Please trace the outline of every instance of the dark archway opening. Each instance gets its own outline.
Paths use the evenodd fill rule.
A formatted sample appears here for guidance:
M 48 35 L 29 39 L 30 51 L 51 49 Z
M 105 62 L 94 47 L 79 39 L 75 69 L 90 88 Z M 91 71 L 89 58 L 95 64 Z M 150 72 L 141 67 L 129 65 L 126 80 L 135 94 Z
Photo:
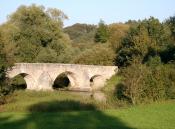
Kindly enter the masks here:
M 91 78 L 90 81 L 90 83 L 93 83 L 93 78 Z
M 59 90 L 63 89 L 67 89 L 70 85 L 70 81 L 68 77 L 67 78 L 67 74 L 63 73 L 59 75 L 55 80 L 53 85 L 53 89 Z
M 10 83 L 14 91 L 15 90 L 23 90 L 27 89 L 27 85 L 25 79 L 24 81 L 24 77 L 27 75 L 23 73 L 21 74 L 20 74 L 11 79 L 11 82 Z
M 90 80 L 90 86 L 93 86 L 95 82 L 94 83 L 95 79 L 96 78 L 100 76 L 101 75 L 95 75 L 91 77 Z

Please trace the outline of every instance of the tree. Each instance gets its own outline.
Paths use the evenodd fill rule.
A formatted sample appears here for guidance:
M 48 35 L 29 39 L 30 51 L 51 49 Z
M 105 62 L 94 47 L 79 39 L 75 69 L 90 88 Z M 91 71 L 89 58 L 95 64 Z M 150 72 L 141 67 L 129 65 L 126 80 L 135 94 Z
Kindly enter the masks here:
M 117 49 L 117 53 L 116 62 L 118 66 L 123 67 L 121 74 L 125 82 L 117 88 L 118 92 L 124 97 L 120 99 L 126 99 L 135 104 L 144 102 L 149 101 L 153 101 L 170 98 L 174 98 L 175 94 L 175 80 L 174 75 L 175 73 L 173 60 L 175 59 L 174 52 L 175 48 L 173 44 L 171 43 L 172 41 L 170 28 L 166 24 L 158 22 L 160 21 L 152 17 L 138 22 L 138 25 L 130 28 L 129 32 L 126 35 L 121 42 L 121 46 Z
M 20 6 L 17 10 L 17 11 L 10 15 L 8 20 L 6 24 L 3 25 L 4 30 L 2 30 L 6 33 L 2 34 L 6 36 L 6 37 L 10 37 L 10 40 L 6 40 L 6 44 L 15 44 L 15 50 L 14 55 L 17 63 L 18 62 L 33 62 L 40 61 L 42 62 L 44 60 L 37 60 L 39 55 L 39 58 L 46 56 L 50 57 L 50 55 L 55 55 L 55 53 L 61 53 L 63 50 L 55 48 L 56 47 L 49 47 L 53 44 L 62 44 L 63 48 L 61 49 L 67 49 L 65 48 L 70 47 L 70 40 L 68 35 L 63 32 L 63 20 L 67 19 L 68 17 L 60 10 L 54 8 L 50 8 L 46 10 L 43 6 L 37 6 L 34 4 L 30 6 Z M 60 54 L 57 54 L 54 60 L 54 62 L 59 62 L 58 58 L 59 58 Z M 53 62 L 53 59 L 49 58 L 48 57 L 47 61 Z M 9 26 L 12 26 L 10 30 Z M 43 53 L 43 55 L 40 54 Z
M 36 62 L 51 63 L 57 62 L 57 58 L 56 60 L 57 55 L 55 51 L 53 49 L 43 48 L 42 47 L 42 51 L 41 49 L 36 58 Z
M 112 23 L 114 24 L 110 24 L 108 27 L 109 29 L 109 42 L 111 45 L 111 47 L 115 50 L 120 47 L 122 39 L 125 37 L 130 27 L 128 24 L 116 23 Z
M 90 49 L 87 49 L 87 50 L 83 52 L 73 60 L 73 63 L 93 65 L 114 65 L 115 53 L 108 45 L 109 44 L 99 44 Z
M 106 42 L 108 41 L 109 35 L 108 28 L 105 24 L 103 20 L 100 20 L 99 24 L 98 25 L 97 31 L 95 35 L 95 42 L 107 43 Z
M 138 63 L 144 63 L 150 59 L 148 58 L 155 56 L 159 56 L 160 51 L 161 51 L 167 47 L 170 40 L 170 33 L 171 35 L 169 28 L 163 24 L 159 22 L 159 20 L 152 17 L 148 18 L 150 19 L 146 19 L 140 22 L 138 26 L 134 28 L 131 28 L 125 38 L 122 40 L 120 48 L 117 51 L 116 64 L 119 66 L 126 66 L 132 64 L 133 62 Z
M 1 32 L 0 34 L 0 104 L 3 103 L 4 103 L 4 98 L 3 100 L 4 95 L 7 95 L 10 91 L 10 87 L 6 77 L 6 72 L 9 67 L 12 66 L 13 63 L 11 59 L 7 53 L 4 43 L 2 41 Z
M 73 25 L 68 27 L 64 28 L 64 32 L 68 34 L 69 34 L 70 38 L 73 42 L 75 44 L 82 43 L 86 44 L 87 43 L 93 43 L 94 41 L 94 36 L 96 31 L 96 27 L 95 25 L 83 24 L 77 23 Z
M 171 30 L 172 36 L 174 39 L 175 41 L 175 15 L 173 16 L 172 16 L 168 19 L 166 20 L 166 24 L 168 24 L 168 26 L 169 26 Z

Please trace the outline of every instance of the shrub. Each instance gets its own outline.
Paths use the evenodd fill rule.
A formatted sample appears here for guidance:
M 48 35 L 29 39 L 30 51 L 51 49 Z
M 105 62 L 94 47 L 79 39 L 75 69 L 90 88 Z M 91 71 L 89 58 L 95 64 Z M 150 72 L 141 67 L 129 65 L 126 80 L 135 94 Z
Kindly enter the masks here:
M 130 101 L 134 104 L 144 103 L 148 101 L 155 101 L 165 99 L 170 99 L 175 97 L 175 70 L 173 65 L 167 64 L 168 65 L 162 64 L 156 66 L 154 65 L 149 66 L 149 65 L 138 64 L 134 64 L 122 70 L 122 72 L 120 73 L 124 78 L 122 85 L 118 85 L 117 90 L 119 91 L 116 93 L 120 93 L 120 96 L 118 96 L 119 99 L 123 99 L 130 98 L 127 100 L 132 100 Z

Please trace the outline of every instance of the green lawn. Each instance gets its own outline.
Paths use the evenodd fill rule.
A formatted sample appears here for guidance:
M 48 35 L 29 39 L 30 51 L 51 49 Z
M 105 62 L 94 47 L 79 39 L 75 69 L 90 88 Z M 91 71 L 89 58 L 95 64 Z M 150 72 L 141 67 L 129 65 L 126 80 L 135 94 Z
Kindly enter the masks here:
M 129 108 L 107 109 L 103 110 L 98 108 L 98 105 L 103 104 L 103 103 L 94 102 L 94 101 L 87 97 L 81 97 L 75 94 L 70 94 L 63 92 L 55 92 L 51 95 L 49 92 L 36 94 L 38 92 L 18 92 L 20 93 L 15 93 L 9 103 L 0 107 L 1 111 L 0 116 L 0 129 L 175 129 L 175 101 L 170 101 L 155 103 L 147 105 L 134 106 Z

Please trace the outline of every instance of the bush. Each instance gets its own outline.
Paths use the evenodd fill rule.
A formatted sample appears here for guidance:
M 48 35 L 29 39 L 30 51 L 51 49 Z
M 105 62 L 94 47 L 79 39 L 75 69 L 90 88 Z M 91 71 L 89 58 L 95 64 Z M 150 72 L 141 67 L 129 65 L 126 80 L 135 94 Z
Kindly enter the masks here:
M 165 99 L 170 99 L 175 98 L 175 70 L 173 65 L 169 64 L 165 65 L 166 64 L 161 64 L 156 66 L 154 65 L 148 66 L 141 64 L 134 64 L 122 70 L 122 72 L 120 73 L 124 78 L 124 83 L 123 81 L 122 85 L 118 85 L 117 89 L 120 94 L 119 99 L 123 99 L 130 98 L 127 100 L 132 100 L 130 101 L 134 104 L 144 103 L 148 101 L 155 101 Z
M 147 71 L 145 66 L 143 65 L 133 65 L 129 67 L 126 67 L 128 68 L 122 70 L 121 74 L 124 78 L 124 82 L 121 84 L 117 86 L 117 93 L 119 93 L 121 94 L 117 97 L 120 99 L 126 100 L 125 99 L 125 98 L 129 98 L 133 104 L 135 104 L 139 102 L 140 101 L 142 101 L 143 96 L 145 96 L 143 91 L 144 89 L 144 85 L 142 80 L 143 80 L 145 75 L 146 75 L 148 71 Z

